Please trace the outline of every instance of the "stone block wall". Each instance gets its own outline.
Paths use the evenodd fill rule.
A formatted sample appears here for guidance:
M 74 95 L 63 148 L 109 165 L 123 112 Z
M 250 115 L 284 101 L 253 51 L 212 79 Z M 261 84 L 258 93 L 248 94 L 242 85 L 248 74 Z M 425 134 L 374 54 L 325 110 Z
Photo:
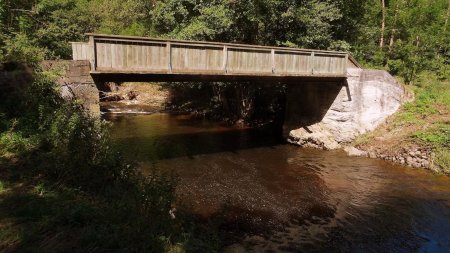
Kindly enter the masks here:
M 90 74 L 90 65 L 89 61 L 47 61 L 43 63 L 44 69 L 60 72 L 61 77 L 57 82 L 61 88 L 61 93 L 64 98 L 78 100 L 82 103 L 83 107 L 93 115 L 100 115 L 99 96 L 99 91 L 93 79 Z

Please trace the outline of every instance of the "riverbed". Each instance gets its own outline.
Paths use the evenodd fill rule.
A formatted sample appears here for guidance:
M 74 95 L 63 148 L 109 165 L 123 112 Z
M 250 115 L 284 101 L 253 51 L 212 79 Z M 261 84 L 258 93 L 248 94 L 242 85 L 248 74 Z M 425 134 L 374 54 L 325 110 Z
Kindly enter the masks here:
M 433 174 L 424 170 L 403 167 L 375 159 L 349 157 L 342 151 L 324 151 L 299 148 L 283 143 L 280 127 L 268 126 L 256 129 L 231 127 L 215 122 L 183 115 L 158 113 L 149 115 L 117 115 L 105 114 L 104 118 L 112 123 L 112 136 L 127 157 L 138 162 L 144 172 L 155 168 L 175 173 L 179 179 L 177 194 L 182 201 L 191 207 L 194 212 L 205 219 L 222 214 L 226 220 L 223 229 L 227 232 L 230 246 L 225 249 L 229 252 L 450 252 L 450 177 Z

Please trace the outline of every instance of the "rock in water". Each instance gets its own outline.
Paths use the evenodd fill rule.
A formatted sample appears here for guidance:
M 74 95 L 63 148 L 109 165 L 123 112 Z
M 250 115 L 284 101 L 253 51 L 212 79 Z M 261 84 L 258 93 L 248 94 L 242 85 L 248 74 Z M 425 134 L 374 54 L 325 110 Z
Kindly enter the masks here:
M 364 157 L 368 157 L 368 153 L 364 151 L 362 151 L 356 148 L 351 146 L 348 146 L 344 148 L 344 151 L 350 156 Z

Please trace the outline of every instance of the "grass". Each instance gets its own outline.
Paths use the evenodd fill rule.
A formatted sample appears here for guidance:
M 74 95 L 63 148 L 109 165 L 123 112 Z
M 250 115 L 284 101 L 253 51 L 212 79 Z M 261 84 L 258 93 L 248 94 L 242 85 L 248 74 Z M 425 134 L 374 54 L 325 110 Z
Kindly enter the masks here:
M 0 212 L 0 252 L 35 252 L 39 248 L 38 252 L 95 252 L 102 251 L 139 252 L 163 252 L 171 248 L 171 240 L 168 239 L 173 226 L 177 226 L 179 220 L 167 223 L 164 218 L 157 215 L 144 216 L 137 204 L 134 210 L 128 202 L 119 199 L 115 200 L 102 196 L 79 190 L 75 188 L 56 185 L 54 181 L 41 178 L 39 174 L 19 172 L 20 168 L 14 165 L 1 168 Z M 151 221 L 151 218 L 161 219 L 162 222 Z M 29 171 L 31 168 L 21 168 Z
M 431 150 L 434 154 L 432 161 L 439 171 L 446 174 L 450 174 L 450 81 L 446 80 L 444 81 L 435 79 L 432 75 L 421 75 L 417 86 L 405 86 L 409 91 L 414 93 L 415 99 L 403 105 L 399 112 L 388 118 L 387 122 L 372 132 L 361 136 L 353 143 L 356 145 L 366 149 L 375 148 L 383 152 L 392 153 L 398 153 L 413 147 Z
M 166 252 L 175 253 L 198 252 L 218 252 L 223 246 L 218 233 L 221 219 L 209 221 L 201 221 L 181 206 L 177 207 L 176 219 L 169 222 L 165 221 L 160 222 L 161 216 L 154 215 L 144 216 L 137 206 L 135 210 L 127 207 L 126 202 L 102 197 L 70 187 L 55 186 L 53 182 L 34 174 L 14 173 L 17 168 L 7 166 L 0 169 L 0 252 Z M 161 233 L 161 231 L 173 231 L 169 233 Z
M 48 150 L 43 150 L 43 145 L 34 145 L 33 135 L 27 138 L 19 132 L 9 131 L 0 134 L 3 140 L 9 140 L 1 143 L 0 154 L 0 252 L 102 252 L 106 251 L 129 252 L 218 252 L 222 242 L 211 240 L 206 235 L 211 234 L 216 235 L 218 231 L 202 225 L 195 216 L 181 206 L 177 206 L 176 219 L 171 219 L 169 213 L 170 205 L 174 204 L 174 188 L 176 184 L 176 178 L 156 171 L 147 177 L 142 176 L 142 180 L 123 175 L 117 177 L 118 182 L 112 182 L 107 174 L 103 180 L 100 174 L 95 174 L 99 167 L 78 168 L 66 168 L 54 169 L 54 166 L 69 166 L 49 156 Z M 80 178 L 83 182 L 72 182 L 76 177 L 71 176 L 70 183 L 51 175 L 55 171 L 68 171 L 79 169 L 78 173 L 88 173 L 93 179 L 86 177 Z M 84 186 L 89 179 L 95 184 L 108 185 L 101 191 Z M 107 167 L 108 171 L 115 172 L 111 166 L 121 165 L 101 160 L 101 164 Z M 133 171 L 116 169 L 118 173 L 133 173 Z M 70 162 L 79 159 L 76 151 Z

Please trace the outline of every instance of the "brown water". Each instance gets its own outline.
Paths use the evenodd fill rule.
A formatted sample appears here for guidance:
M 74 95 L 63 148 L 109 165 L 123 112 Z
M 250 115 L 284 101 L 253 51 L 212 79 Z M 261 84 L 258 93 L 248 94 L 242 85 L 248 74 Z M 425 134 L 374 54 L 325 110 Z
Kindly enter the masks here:
M 433 174 L 426 171 L 402 167 L 378 160 L 347 157 L 343 152 L 310 150 L 283 144 L 279 131 L 273 128 L 259 129 L 242 129 L 230 128 L 205 120 L 194 120 L 182 115 L 155 114 L 131 116 L 105 116 L 113 125 L 113 135 L 128 157 L 140 162 L 144 170 L 155 167 L 165 170 L 172 170 L 181 177 L 177 191 L 181 199 L 190 204 L 199 216 L 210 217 L 222 212 L 227 221 L 223 228 L 235 244 L 228 248 L 230 252 L 450 252 L 450 178 Z

